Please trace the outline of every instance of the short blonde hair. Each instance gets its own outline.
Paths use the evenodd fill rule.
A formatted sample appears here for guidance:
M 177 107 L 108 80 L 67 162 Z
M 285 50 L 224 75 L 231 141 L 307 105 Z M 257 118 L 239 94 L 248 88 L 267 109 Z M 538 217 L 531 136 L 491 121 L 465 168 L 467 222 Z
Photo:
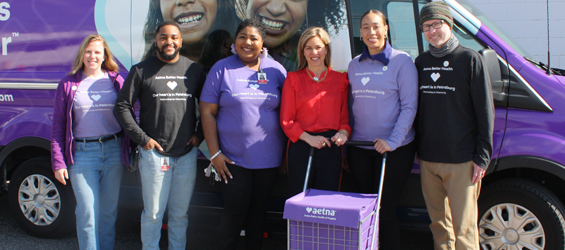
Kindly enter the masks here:
M 82 42 L 78 50 L 78 52 L 73 64 L 72 70 L 68 75 L 75 75 L 79 71 L 83 70 L 84 66 L 84 62 L 83 60 L 86 48 L 91 42 L 98 41 L 102 41 L 104 49 L 104 60 L 101 66 L 104 70 L 118 73 L 119 67 L 114 60 L 111 52 L 105 40 L 101 35 L 95 34 L 91 34 L 86 37 Z
M 319 27 L 310 27 L 304 31 L 300 37 L 298 44 L 298 62 L 299 60 L 298 70 L 304 69 L 308 64 L 306 59 L 304 55 L 304 49 L 308 41 L 313 38 L 316 37 L 320 38 L 326 48 L 327 53 L 325 57 L 324 64 L 329 68 L 331 68 L 331 54 L 330 39 L 329 35 L 323 28 Z

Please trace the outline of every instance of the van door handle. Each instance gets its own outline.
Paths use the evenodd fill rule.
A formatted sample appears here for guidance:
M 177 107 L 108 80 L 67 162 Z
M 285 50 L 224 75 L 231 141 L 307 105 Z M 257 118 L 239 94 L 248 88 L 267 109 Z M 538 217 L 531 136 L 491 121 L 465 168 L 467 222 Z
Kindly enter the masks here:
M 507 107 L 508 101 L 508 95 L 507 93 L 493 92 L 493 95 L 494 105 L 498 107 Z

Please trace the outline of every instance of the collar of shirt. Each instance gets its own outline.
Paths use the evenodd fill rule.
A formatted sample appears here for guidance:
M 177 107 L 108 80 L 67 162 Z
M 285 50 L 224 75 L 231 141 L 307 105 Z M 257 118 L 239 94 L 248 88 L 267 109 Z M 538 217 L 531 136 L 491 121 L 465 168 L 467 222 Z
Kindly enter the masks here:
M 370 55 L 367 46 L 364 46 L 364 48 L 363 52 L 360 57 L 360 61 L 366 58 L 368 58 L 372 60 L 377 60 L 384 64 L 386 67 L 390 61 L 390 57 L 392 53 L 392 48 L 388 41 L 385 41 L 385 48 L 379 53 L 374 55 Z
M 330 67 L 326 67 L 328 68 L 320 74 L 322 75 L 319 76 L 319 79 L 322 79 L 324 76 L 325 75 L 329 73 L 330 70 L 331 72 L 331 68 Z M 304 69 L 310 73 L 309 76 L 310 74 L 313 78 L 315 76 L 314 72 L 310 70 L 307 67 Z

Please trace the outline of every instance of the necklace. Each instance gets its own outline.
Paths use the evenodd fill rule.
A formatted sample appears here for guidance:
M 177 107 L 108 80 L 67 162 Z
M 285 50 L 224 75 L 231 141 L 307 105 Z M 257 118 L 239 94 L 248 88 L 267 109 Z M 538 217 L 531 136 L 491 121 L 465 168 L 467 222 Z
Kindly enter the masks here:
M 313 76 L 310 74 L 310 70 L 307 68 L 306 68 L 308 76 L 312 79 L 317 82 L 321 82 L 322 81 L 326 78 L 328 74 L 327 72 L 327 68 L 323 71 L 321 75 L 323 75 L 325 71 L 326 73 L 323 77 L 322 79 L 317 78 L 319 77 Z

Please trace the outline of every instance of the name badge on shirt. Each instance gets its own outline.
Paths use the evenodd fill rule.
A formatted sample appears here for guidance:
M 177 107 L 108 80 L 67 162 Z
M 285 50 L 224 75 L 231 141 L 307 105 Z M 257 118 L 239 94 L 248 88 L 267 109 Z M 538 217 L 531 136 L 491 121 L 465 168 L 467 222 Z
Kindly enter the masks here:
M 162 157 L 160 158 L 161 162 L 161 171 L 164 172 L 168 171 L 170 169 L 169 162 L 169 157 Z
M 266 84 L 268 83 L 267 78 L 267 74 L 261 71 L 260 70 L 257 74 L 258 79 L 258 83 L 261 84 Z

